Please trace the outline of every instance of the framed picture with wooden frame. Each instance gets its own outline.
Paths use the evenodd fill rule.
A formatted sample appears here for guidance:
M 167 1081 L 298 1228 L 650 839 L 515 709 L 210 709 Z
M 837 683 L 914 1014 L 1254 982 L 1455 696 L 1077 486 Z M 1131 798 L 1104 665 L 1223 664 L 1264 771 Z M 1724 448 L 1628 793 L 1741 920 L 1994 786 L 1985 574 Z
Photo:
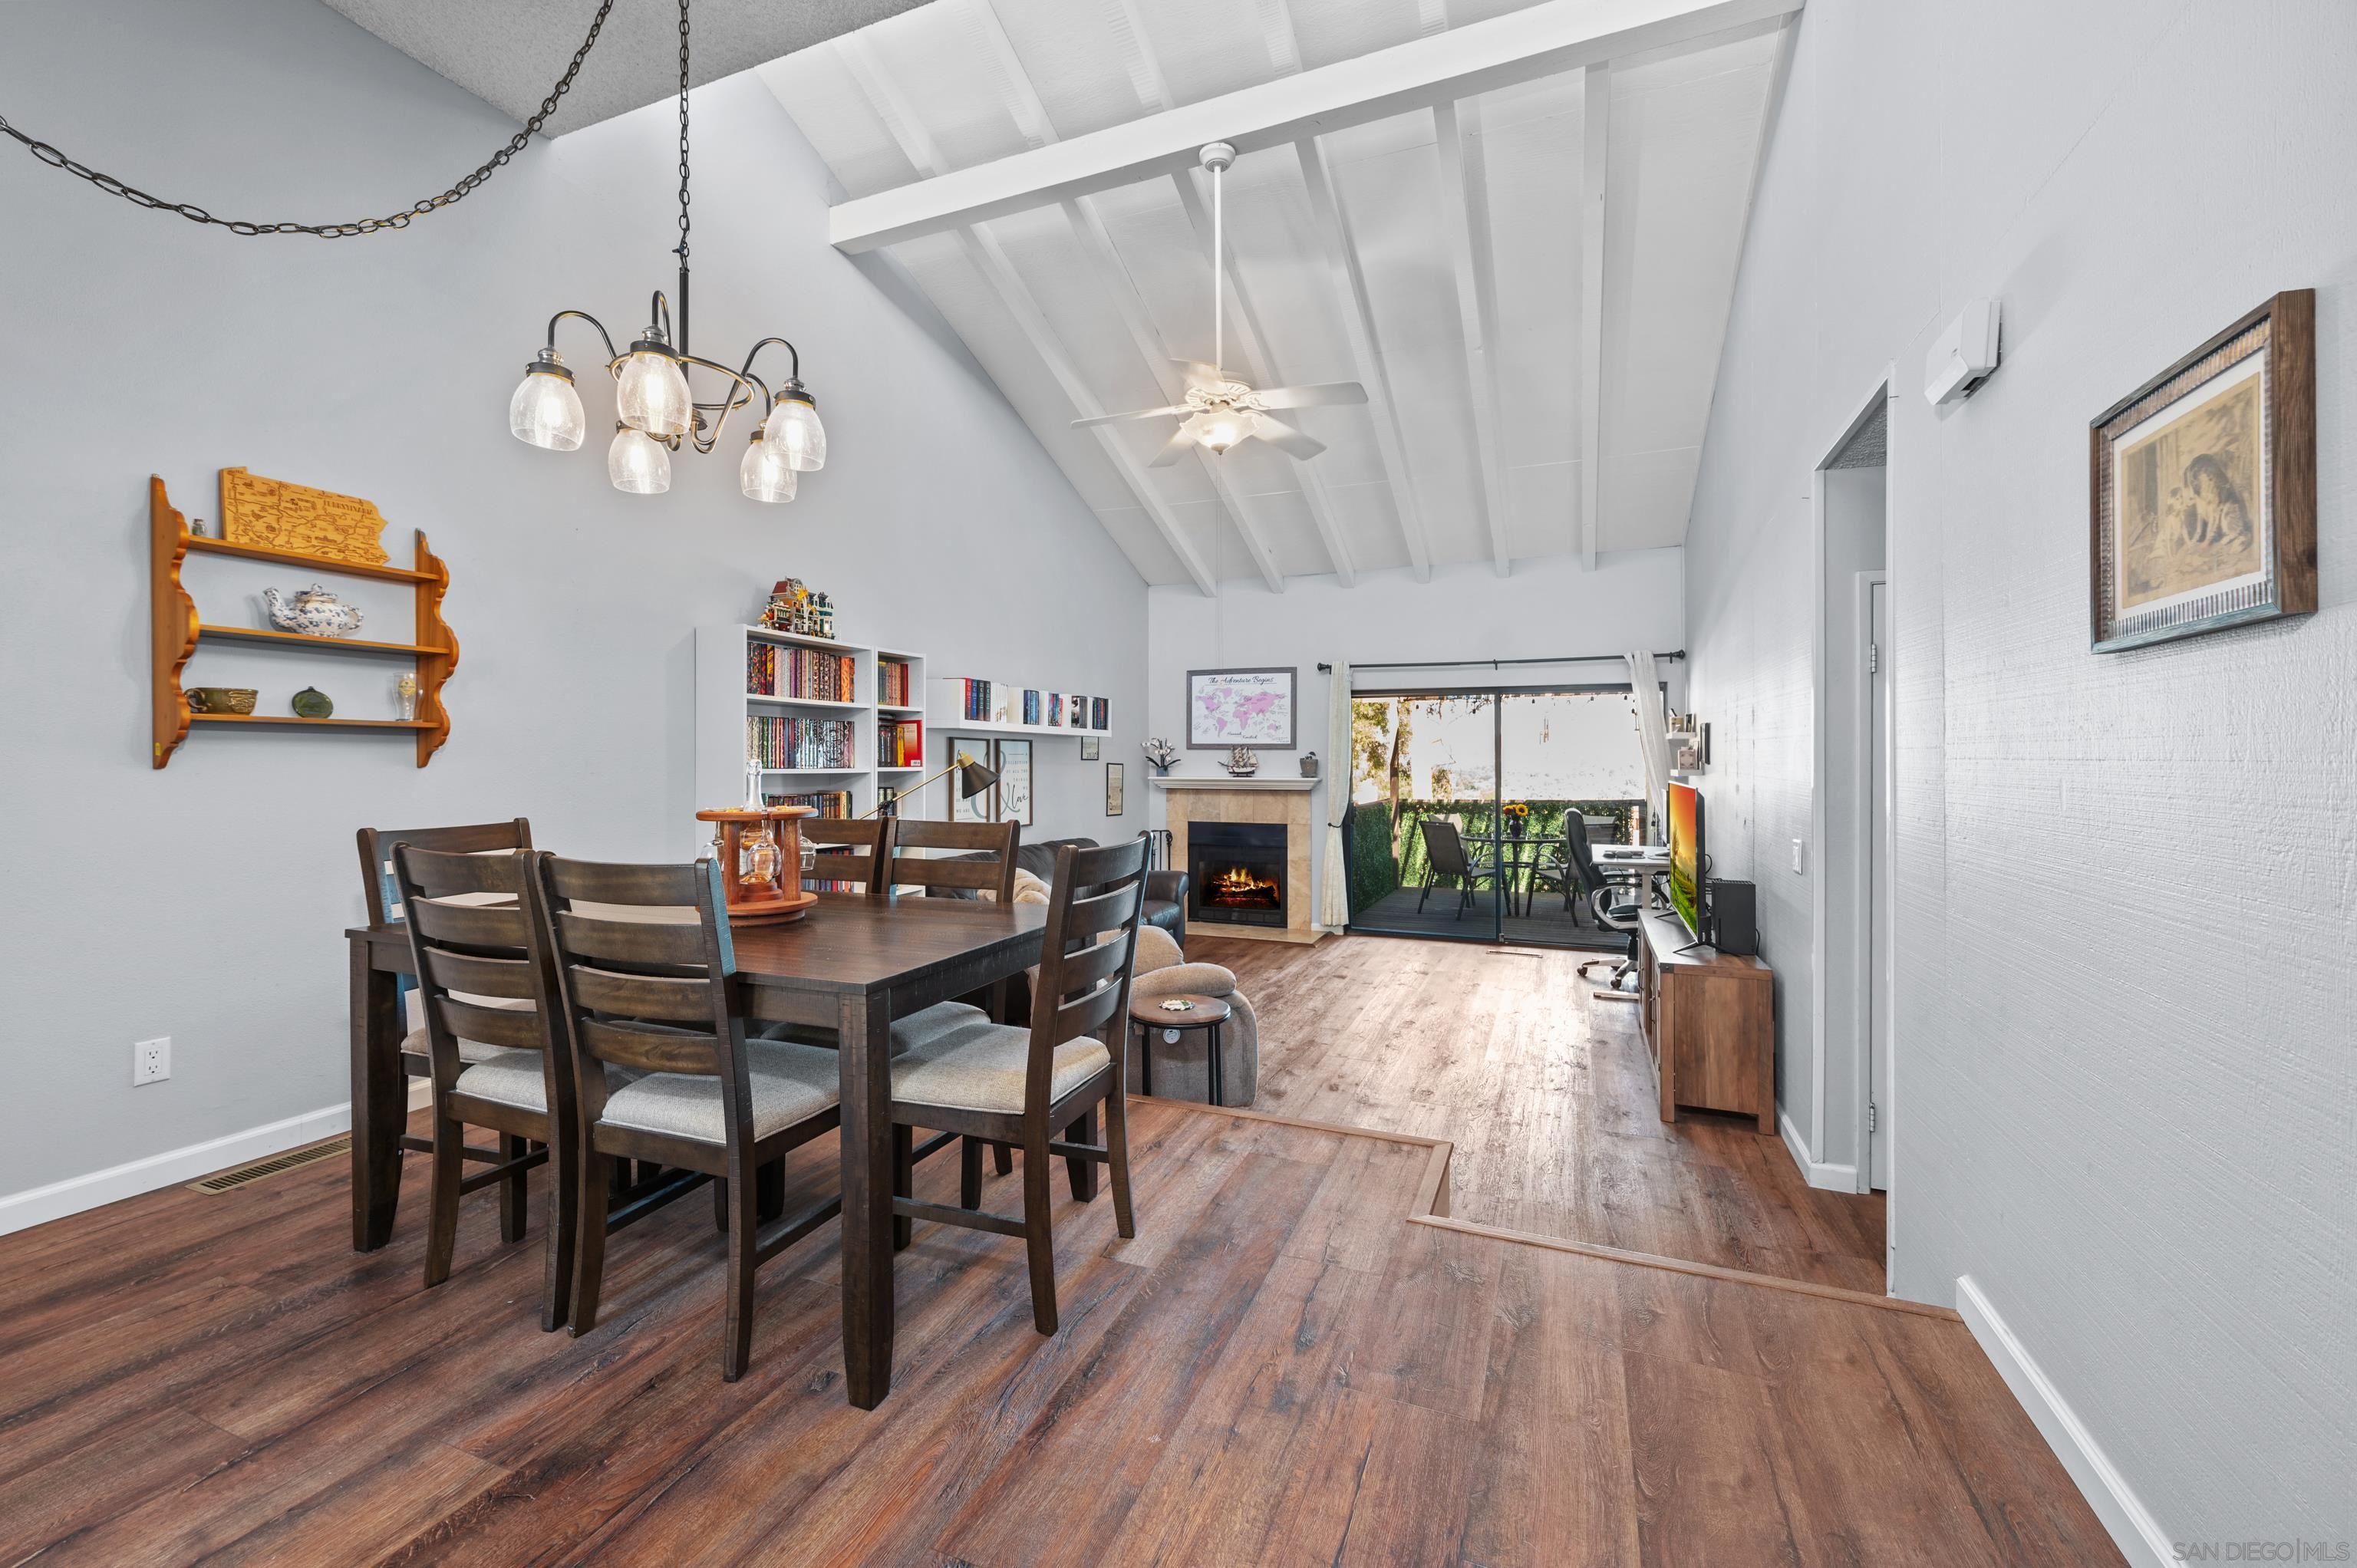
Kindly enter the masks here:
M 2303 289 L 2280 293 L 2196 349 L 2091 423 L 2091 648 L 2105 653 L 2316 610 L 2317 605 L 2314 292 Z

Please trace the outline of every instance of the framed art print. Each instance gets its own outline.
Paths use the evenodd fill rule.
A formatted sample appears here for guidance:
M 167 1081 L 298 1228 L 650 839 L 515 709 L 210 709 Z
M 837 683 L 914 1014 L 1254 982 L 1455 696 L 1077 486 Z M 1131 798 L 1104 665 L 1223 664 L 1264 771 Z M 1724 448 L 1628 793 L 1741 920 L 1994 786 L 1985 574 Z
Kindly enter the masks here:
M 1105 764 L 1105 805 L 1107 817 L 1118 817 L 1124 814 L 1125 804 L 1124 765 L 1116 762 Z
M 1199 670 L 1187 672 L 1188 746 L 1191 749 L 1226 749 L 1247 746 L 1283 750 L 1296 748 L 1297 667 L 1264 669 Z
M 948 808 L 944 820 L 963 823 L 986 823 L 996 820 L 998 788 L 995 784 L 970 797 L 962 795 L 961 775 L 953 770 L 943 779 L 943 785 L 948 793 Z M 987 763 L 993 755 L 990 742 L 977 738 L 950 736 L 949 756 L 952 760 L 963 755 Z
M 1082 738 L 1080 743 L 1081 759 L 1084 761 L 1095 761 L 1101 758 L 1101 743 L 1098 736 L 1092 735 Z
M 996 788 L 998 822 L 1015 821 L 1027 827 L 1034 825 L 1033 802 L 1032 742 L 1026 740 L 1001 740 L 996 743 L 996 755 L 995 766 L 999 777 Z
M 2314 293 L 2282 292 L 2195 349 L 2093 422 L 2091 428 L 2091 650 L 2104 653 L 2315 610 L 2317 603 Z

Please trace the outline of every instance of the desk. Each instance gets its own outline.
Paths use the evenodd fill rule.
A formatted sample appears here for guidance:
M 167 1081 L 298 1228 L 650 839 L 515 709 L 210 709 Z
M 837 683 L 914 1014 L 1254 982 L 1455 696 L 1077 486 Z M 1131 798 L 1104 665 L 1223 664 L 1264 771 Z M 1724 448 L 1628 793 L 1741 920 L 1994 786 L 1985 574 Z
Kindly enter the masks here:
M 1041 959 L 1045 907 L 899 896 L 878 902 L 858 896 L 823 893 L 804 920 L 788 925 L 732 929 L 737 967 L 748 988 L 748 1015 L 763 1023 L 790 1022 L 834 1029 L 840 1043 L 843 1283 L 843 1331 L 847 1397 L 857 1408 L 873 1409 L 889 1391 L 893 1337 L 889 1097 L 890 1023 L 897 1018 L 1020 973 Z M 370 1251 L 389 1240 L 398 1199 L 400 1136 L 407 1113 L 396 977 L 414 973 L 407 929 L 396 923 L 350 929 L 353 1246 Z
M 1641 1015 L 1645 1041 L 1656 1075 L 1661 1121 L 1673 1122 L 1679 1105 L 1751 1115 L 1763 1135 L 1777 1133 L 1774 1069 L 1773 973 L 1763 961 L 1696 945 L 1677 918 L 1641 911 Z

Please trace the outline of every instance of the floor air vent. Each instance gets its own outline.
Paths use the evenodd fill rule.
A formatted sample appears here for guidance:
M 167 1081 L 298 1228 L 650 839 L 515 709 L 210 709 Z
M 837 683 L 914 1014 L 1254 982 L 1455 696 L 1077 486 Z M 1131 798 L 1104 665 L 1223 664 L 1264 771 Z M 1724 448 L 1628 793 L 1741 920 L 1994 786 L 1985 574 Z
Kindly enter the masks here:
M 209 1194 L 225 1193 L 282 1173 L 349 1153 L 350 1137 L 347 1134 L 290 1152 L 235 1166 L 187 1185 L 189 1190 Z

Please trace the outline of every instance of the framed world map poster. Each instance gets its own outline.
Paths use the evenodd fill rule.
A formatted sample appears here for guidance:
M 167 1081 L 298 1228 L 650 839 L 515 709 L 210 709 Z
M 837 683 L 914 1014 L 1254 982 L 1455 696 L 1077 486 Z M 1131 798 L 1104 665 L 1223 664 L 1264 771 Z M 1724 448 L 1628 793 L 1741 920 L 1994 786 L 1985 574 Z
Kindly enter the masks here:
M 1237 746 L 1295 749 L 1297 667 L 1189 671 L 1187 674 L 1189 743 L 1189 749 L 1225 749 Z

